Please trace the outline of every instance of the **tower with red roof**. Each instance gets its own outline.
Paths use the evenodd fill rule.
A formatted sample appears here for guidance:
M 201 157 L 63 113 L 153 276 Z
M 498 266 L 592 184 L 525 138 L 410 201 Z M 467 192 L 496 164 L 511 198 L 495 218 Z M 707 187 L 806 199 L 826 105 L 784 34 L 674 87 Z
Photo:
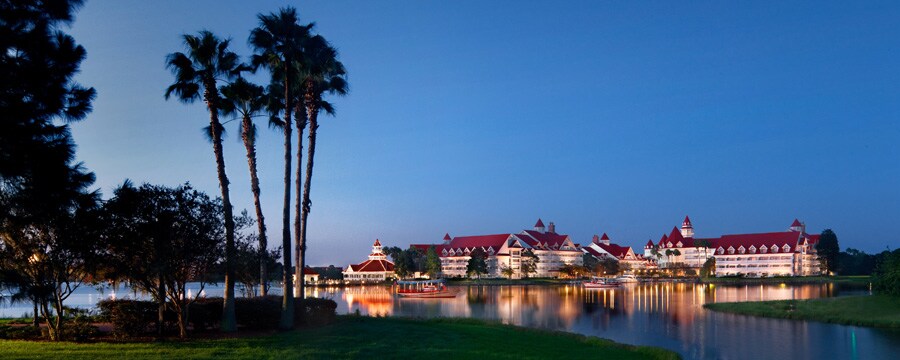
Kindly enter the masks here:
M 693 238 L 694 236 L 694 232 L 692 224 L 690 218 L 686 216 L 682 224 L 681 229 L 681 233 L 682 237 L 687 238 Z

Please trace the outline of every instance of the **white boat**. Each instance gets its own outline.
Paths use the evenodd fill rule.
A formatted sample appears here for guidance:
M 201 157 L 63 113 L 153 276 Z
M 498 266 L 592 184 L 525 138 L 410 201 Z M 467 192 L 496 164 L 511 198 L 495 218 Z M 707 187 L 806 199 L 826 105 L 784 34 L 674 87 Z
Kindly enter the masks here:
M 615 279 L 605 278 L 593 278 L 592 280 L 584 282 L 583 285 L 585 289 L 608 289 L 617 288 L 622 285 Z
M 623 274 L 623 275 L 616 278 L 615 279 L 621 283 L 636 283 L 639 281 L 638 280 L 634 275 L 630 274 Z

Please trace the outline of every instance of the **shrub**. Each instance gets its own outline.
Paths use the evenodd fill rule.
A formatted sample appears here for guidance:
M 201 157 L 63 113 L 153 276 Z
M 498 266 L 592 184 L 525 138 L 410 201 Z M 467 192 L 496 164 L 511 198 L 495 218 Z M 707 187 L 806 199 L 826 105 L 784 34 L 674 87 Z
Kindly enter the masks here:
M 235 305 L 236 319 L 239 326 L 245 327 L 251 329 L 275 329 L 279 323 L 281 311 L 281 297 L 275 296 L 268 296 L 266 297 L 240 298 L 235 298 Z
M 100 318 L 110 322 L 113 327 L 113 335 L 120 338 L 127 337 L 133 337 L 143 335 L 152 329 L 158 322 L 158 304 L 152 301 L 134 300 L 103 300 L 98 303 L 98 308 L 100 312 Z
M 337 306 L 336 302 L 330 299 L 316 298 L 309 298 L 305 299 L 295 299 L 295 323 L 300 325 L 319 326 L 332 323 L 336 318 L 336 310 Z
M 40 328 L 32 326 L 0 326 L 0 339 L 21 340 L 30 340 L 42 338 L 42 334 Z
M 874 275 L 873 287 L 877 292 L 890 295 L 900 296 L 900 248 L 891 252 L 885 252 L 882 258 L 876 267 Z
M 219 297 L 214 297 L 210 298 L 199 298 L 194 303 L 189 306 L 188 322 L 193 326 L 194 330 L 206 330 L 212 328 L 218 328 L 222 320 L 223 306 L 223 298 Z

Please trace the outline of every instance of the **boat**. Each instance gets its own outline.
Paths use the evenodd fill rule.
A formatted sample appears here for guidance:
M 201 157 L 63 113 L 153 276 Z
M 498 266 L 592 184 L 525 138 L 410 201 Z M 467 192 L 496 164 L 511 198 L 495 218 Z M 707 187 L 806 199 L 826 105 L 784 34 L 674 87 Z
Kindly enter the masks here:
M 605 278 L 593 278 L 592 280 L 584 282 L 583 285 L 585 289 L 608 289 L 617 288 L 622 285 L 615 279 Z
M 396 281 L 397 288 L 396 293 L 402 298 L 428 299 L 451 298 L 455 298 L 458 294 L 458 292 L 447 287 L 446 282 L 442 279 L 436 280 L 404 281 Z
M 623 275 L 616 278 L 614 279 L 621 283 L 636 283 L 639 281 L 638 280 L 634 275 L 630 274 L 623 274 Z

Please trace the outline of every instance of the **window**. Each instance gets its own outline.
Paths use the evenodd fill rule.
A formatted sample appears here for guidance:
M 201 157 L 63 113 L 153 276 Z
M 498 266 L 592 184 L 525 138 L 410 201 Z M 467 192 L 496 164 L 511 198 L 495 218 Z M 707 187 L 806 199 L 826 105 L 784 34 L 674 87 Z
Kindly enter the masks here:
M 724 249 L 721 247 L 719 247 L 717 251 L 718 254 L 724 254 Z
M 738 248 L 738 252 L 741 254 L 744 254 L 746 250 L 744 250 L 746 249 L 742 246 Z

